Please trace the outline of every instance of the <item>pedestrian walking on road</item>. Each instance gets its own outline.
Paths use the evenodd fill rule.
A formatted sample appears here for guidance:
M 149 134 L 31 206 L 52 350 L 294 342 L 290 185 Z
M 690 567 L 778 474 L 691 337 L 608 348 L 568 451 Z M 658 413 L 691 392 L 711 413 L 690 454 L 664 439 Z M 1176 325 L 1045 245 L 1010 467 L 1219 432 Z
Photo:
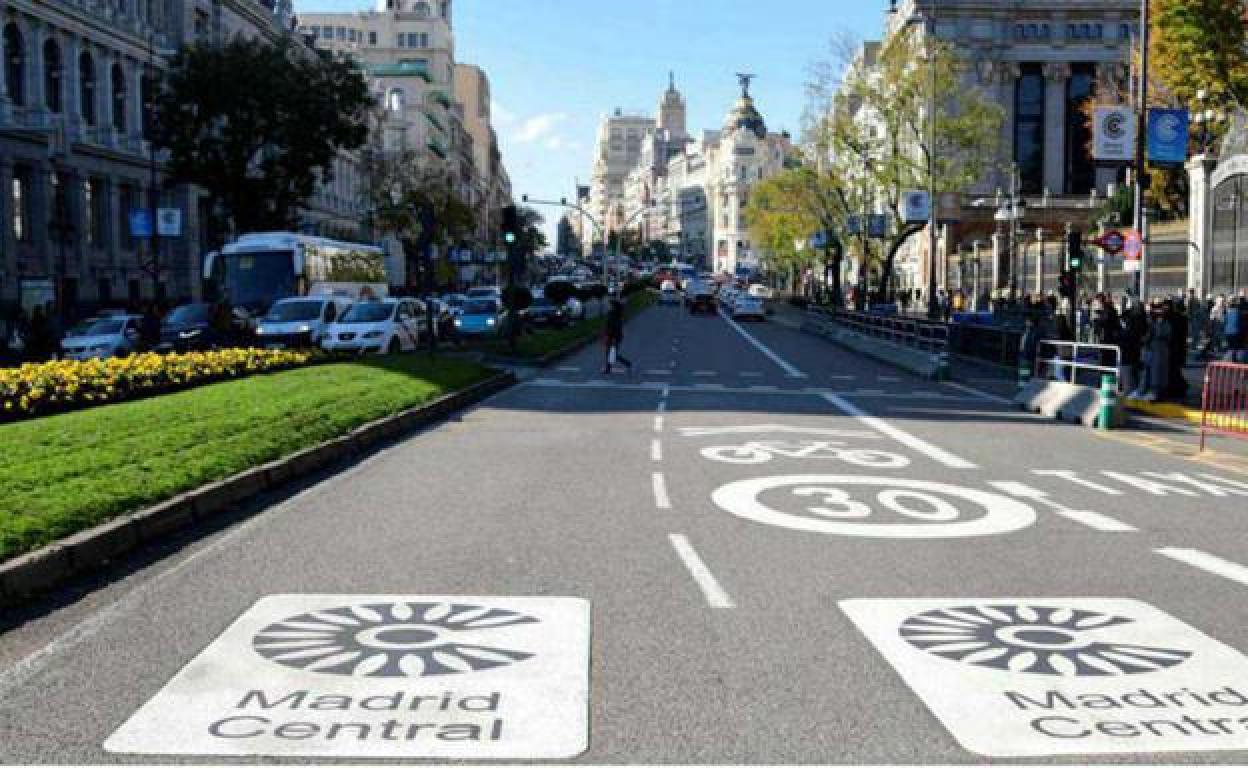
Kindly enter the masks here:
M 621 349 L 623 338 L 623 303 L 617 298 L 612 298 L 609 307 L 605 321 L 604 330 L 604 365 L 602 374 L 612 374 L 614 364 L 618 362 L 627 367 L 628 373 L 632 373 L 632 362 L 622 354 Z

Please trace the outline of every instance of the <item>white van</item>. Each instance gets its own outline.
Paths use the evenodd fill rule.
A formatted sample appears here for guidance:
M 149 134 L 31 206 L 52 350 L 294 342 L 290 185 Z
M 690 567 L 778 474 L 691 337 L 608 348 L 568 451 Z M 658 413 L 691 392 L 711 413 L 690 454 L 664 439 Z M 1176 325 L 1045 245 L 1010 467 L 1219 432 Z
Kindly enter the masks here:
M 257 341 L 261 347 L 274 349 L 319 346 L 325 337 L 331 324 L 335 323 L 352 305 L 352 300 L 346 296 L 316 296 L 294 297 L 278 300 L 258 322 L 256 328 Z

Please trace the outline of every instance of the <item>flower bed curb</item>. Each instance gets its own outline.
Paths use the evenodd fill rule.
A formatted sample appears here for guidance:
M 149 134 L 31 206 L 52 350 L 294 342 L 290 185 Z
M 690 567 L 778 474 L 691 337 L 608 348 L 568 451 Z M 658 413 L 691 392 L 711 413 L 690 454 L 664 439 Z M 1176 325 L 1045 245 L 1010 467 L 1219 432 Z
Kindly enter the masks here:
M 206 522 L 256 495 L 360 455 L 392 439 L 438 422 L 455 412 L 479 402 L 516 383 L 512 373 L 501 373 L 461 390 L 443 396 L 431 402 L 367 423 L 344 435 L 222 480 L 213 482 L 131 514 L 126 514 L 0 564 L 0 607 L 16 605 L 50 591 L 74 577 L 103 568 L 141 545 L 158 542 L 195 524 Z

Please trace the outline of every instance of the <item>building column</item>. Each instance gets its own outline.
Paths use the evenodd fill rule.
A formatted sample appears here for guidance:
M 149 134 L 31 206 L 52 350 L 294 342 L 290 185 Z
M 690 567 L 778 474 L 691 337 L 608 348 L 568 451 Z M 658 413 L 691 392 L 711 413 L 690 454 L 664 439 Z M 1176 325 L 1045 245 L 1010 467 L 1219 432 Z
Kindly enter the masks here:
M 1020 71 L 1018 63 L 999 63 L 998 68 L 998 90 L 997 103 L 1002 107 L 1004 112 L 1001 133 L 1001 153 L 1005 161 L 1003 169 L 997 173 L 1000 183 L 998 187 L 1008 193 L 1010 184 L 1010 174 L 1009 169 L 1015 158 L 1015 98 Z
M 62 52 L 62 84 L 63 100 L 62 104 L 66 127 L 66 138 L 69 142 L 81 140 L 82 120 L 79 100 L 80 84 L 80 75 L 78 61 L 81 49 L 80 40 L 76 35 L 70 35 L 63 41 Z
M 43 47 L 44 27 L 43 23 L 37 19 L 32 19 L 29 24 L 26 34 L 28 53 L 28 61 L 26 74 L 28 99 L 27 106 L 31 113 L 42 116 L 47 114 L 45 99 Z
M 1070 76 L 1070 67 L 1062 63 L 1051 63 L 1044 66 L 1045 88 L 1044 165 L 1044 187 L 1053 195 L 1063 194 L 1065 187 L 1066 101 L 1068 80 Z
M 1192 158 L 1186 165 L 1189 178 L 1189 254 L 1187 268 L 1187 286 L 1196 290 L 1198 296 L 1204 297 L 1213 280 L 1211 275 L 1213 242 L 1212 225 L 1212 193 L 1211 176 L 1217 162 L 1206 155 L 1199 155 Z
M 97 129 L 96 136 L 101 144 L 111 145 L 110 137 L 114 136 L 112 117 L 112 68 L 115 58 L 103 49 L 98 47 L 93 55 L 96 71 L 96 79 L 95 94 L 97 110 Z
M 51 205 L 51 186 L 50 182 L 52 171 L 51 162 L 45 159 L 32 165 L 29 213 L 30 217 L 29 225 L 31 230 L 33 250 L 40 263 L 40 272 L 44 275 L 55 278 L 57 274 L 55 268 L 54 252 L 55 244 L 50 228 L 53 212 Z

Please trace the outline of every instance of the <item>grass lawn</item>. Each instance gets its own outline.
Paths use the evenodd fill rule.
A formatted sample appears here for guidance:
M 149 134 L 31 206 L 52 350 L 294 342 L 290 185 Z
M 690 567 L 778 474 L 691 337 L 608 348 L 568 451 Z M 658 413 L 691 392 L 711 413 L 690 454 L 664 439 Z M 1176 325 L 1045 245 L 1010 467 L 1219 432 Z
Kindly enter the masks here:
M 542 329 L 523 336 L 517 341 L 517 348 L 513 354 L 505 337 L 489 341 L 481 345 L 481 349 L 494 354 L 536 359 L 548 354 L 553 353 L 582 340 L 595 338 L 601 335 L 605 319 L 601 316 L 595 318 L 578 321 L 560 329 Z M 626 301 L 626 317 L 630 318 L 656 302 L 658 297 L 652 292 L 644 291 L 632 294 Z
M 486 378 L 493 372 L 473 363 L 418 354 L 321 365 L 200 387 L 174 394 L 0 426 L 0 561 L 125 513 L 346 433 L 361 424 L 418 405 Z

